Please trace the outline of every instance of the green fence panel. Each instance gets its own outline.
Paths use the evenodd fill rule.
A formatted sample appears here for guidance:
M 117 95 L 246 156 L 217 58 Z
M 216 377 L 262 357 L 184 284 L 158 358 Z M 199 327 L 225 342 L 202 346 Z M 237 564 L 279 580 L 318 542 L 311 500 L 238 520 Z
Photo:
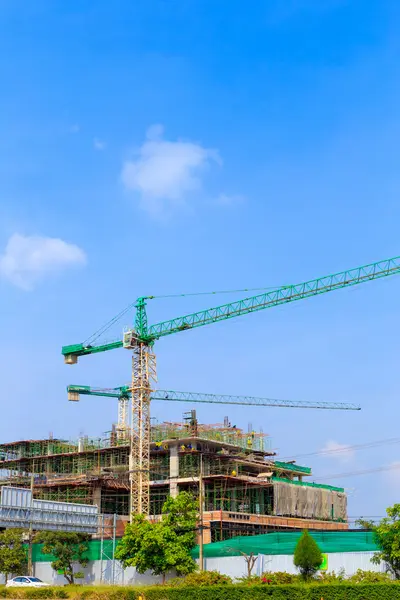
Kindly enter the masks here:
M 243 553 L 249 554 L 284 555 L 292 555 L 302 532 L 298 532 L 277 532 L 254 536 L 240 536 L 224 541 L 204 545 L 204 557 L 218 557 L 239 556 Z M 308 531 L 324 553 L 355 552 L 366 552 L 377 551 L 372 532 L 362 531 L 341 531 L 326 532 Z M 197 546 L 192 553 L 193 557 L 198 558 L 199 550 Z
M 85 557 L 86 557 L 91 561 L 100 560 L 101 556 L 101 540 L 93 540 L 88 542 L 89 550 L 85 553 Z M 42 553 L 43 544 L 34 544 L 32 552 L 33 562 L 52 562 L 54 559 L 54 557 L 50 555 Z M 112 540 L 104 540 L 103 545 L 103 558 L 107 556 L 111 557 L 112 553 Z

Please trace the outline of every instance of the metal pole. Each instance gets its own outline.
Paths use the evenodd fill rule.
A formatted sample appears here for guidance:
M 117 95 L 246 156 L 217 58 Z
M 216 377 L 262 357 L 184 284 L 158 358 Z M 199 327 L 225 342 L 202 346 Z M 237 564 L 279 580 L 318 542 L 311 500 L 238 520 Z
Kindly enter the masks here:
M 203 493 L 203 456 L 204 455 L 200 454 L 200 462 L 199 485 L 199 506 L 200 528 L 199 553 L 199 570 L 203 571 L 204 567 L 203 548 L 204 541 L 203 536 L 203 506 L 204 502 Z
M 115 583 L 115 559 L 116 539 L 116 530 L 117 516 L 114 512 L 113 519 L 113 530 L 112 551 L 112 567 L 111 582 L 113 586 Z
M 100 521 L 101 521 L 101 530 L 100 551 L 100 583 L 104 582 L 103 581 L 103 563 L 104 543 L 104 515 L 102 514 L 99 516 L 101 517 Z
M 34 467 L 35 463 L 33 460 L 32 467 L 30 486 L 31 497 L 30 500 L 29 523 L 28 538 L 28 574 L 33 577 L 33 547 L 32 532 L 33 534 L 32 525 L 32 516 L 33 500 L 34 478 Z

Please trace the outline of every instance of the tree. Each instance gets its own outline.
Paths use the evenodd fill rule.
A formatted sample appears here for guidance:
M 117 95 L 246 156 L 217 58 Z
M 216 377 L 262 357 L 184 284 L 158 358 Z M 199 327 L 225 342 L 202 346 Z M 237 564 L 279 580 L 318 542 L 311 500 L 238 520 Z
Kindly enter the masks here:
M 386 509 L 387 517 L 383 518 L 379 524 L 377 525 L 370 521 L 359 520 L 358 523 L 362 528 L 372 530 L 374 535 L 375 542 L 379 549 L 371 559 L 373 563 L 378 564 L 382 562 L 386 563 L 387 569 L 396 579 L 400 579 L 400 504 L 394 504 L 393 506 Z
M 320 549 L 316 542 L 309 534 L 308 530 L 305 530 L 297 543 L 294 554 L 294 564 L 299 570 L 304 580 L 309 579 L 315 575 L 322 563 L 323 557 Z
M 134 566 L 140 574 L 149 570 L 155 575 L 162 575 L 164 584 L 167 571 L 174 569 L 178 575 L 186 575 L 196 570 L 196 564 L 190 553 L 196 544 L 197 510 L 197 504 L 189 493 L 182 492 L 175 498 L 169 497 L 163 505 L 161 521 L 154 523 L 149 522 L 143 515 L 135 515 L 131 523 L 127 525 L 123 537 L 116 548 L 116 558 L 122 563 L 123 567 Z
M 250 579 L 252 576 L 252 571 L 257 561 L 258 557 L 252 552 L 249 554 L 243 553 L 245 552 L 240 552 L 240 553 L 244 558 L 246 564 L 247 570 L 247 577 Z
M 86 534 L 71 532 L 52 531 L 39 533 L 36 537 L 36 541 L 43 544 L 42 553 L 51 555 L 55 558 L 51 563 L 52 568 L 57 571 L 62 571 L 65 578 L 69 584 L 74 584 L 75 578 L 83 578 L 83 572 L 74 572 L 74 564 L 78 563 L 81 567 L 85 567 L 89 561 L 85 554 L 89 549 L 88 543 L 90 536 Z
M 27 551 L 23 541 L 23 531 L 16 529 L 7 529 L 0 534 L 0 572 L 4 574 L 6 582 L 10 574 L 17 575 L 24 574 L 27 566 Z
M 254 552 L 247 553 L 241 550 L 240 547 L 234 544 L 228 548 L 227 547 L 227 551 L 234 556 L 238 553 L 243 556 L 246 566 L 247 571 L 247 575 L 241 579 L 245 580 L 250 580 L 252 577 L 252 572 L 256 564 L 258 557 Z M 234 539 L 231 541 L 234 542 Z

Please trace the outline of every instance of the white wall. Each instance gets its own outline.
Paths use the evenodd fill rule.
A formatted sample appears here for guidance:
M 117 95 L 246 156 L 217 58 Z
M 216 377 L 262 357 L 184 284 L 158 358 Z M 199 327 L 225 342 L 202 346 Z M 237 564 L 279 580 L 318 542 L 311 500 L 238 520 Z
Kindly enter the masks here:
M 344 568 L 347 575 L 352 575 L 359 569 L 380 572 L 385 571 L 384 565 L 374 565 L 371 561 L 374 552 L 356 552 L 352 553 L 334 553 L 328 554 L 328 572 L 334 571 L 337 573 Z M 259 555 L 257 562 L 253 570 L 253 574 L 260 574 L 266 571 L 273 571 L 271 572 L 283 571 L 294 574 L 298 573 L 293 563 L 293 555 Z M 223 558 L 209 558 L 205 559 L 205 568 L 208 570 L 217 570 L 232 577 L 240 577 L 247 574 L 247 566 L 244 557 L 225 557 Z
M 116 585 L 153 585 L 162 582 L 162 576 L 154 576 L 149 572 L 142 574 L 137 573 L 135 568 L 129 567 L 124 571 L 119 562 L 115 560 L 115 572 L 114 581 Z M 83 569 L 79 566 L 76 567 L 76 571 L 83 571 L 85 576 L 84 579 L 78 579 L 75 583 L 96 584 L 101 582 L 109 585 L 112 581 L 112 560 L 104 560 L 102 565 L 100 561 L 90 561 L 87 567 Z M 34 575 L 44 581 L 53 585 L 65 585 L 66 581 L 64 577 L 53 570 L 50 563 L 44 562 L 34 563 Z M 167 580 L 175 576 L 172 572 L 167 578 Z
M 336 553 L 328 554 L 328 571 L 338 573 L 343 567 L 347 575 L 352 575 L 359 569 L 380 572 L 384 571 L 384 565 L 374 565 L 371 561 L 374 552 L 355 552 L 353 553 Z M 247 569 L 244 557 L 208 558 L 204 560 L 206 570 L 215 570 L 235 578 L 247 575 Z M 297 573 L 296 569 L 293 564 L 293 555 L 259 555 L 252 574 L 260 574 L 265 571 L 285 571 L 289 573 Z M 115 585 L 147 585 L 161 582 L 161 577 L 155 577 L 148 573 L 142 575 L 138 574 L 134 568 L 128 568 L 124 571 L 116 560 L 115 567 Z M 101 579 L 101 569 L 103 573 L 103 583 L 112 583 L 112 561 L 104 561 L 102 570 L 100 561 L 93 561 L 84 569 L 85 579 L 77 582 L 89 584 L 99 583 Z M 55 585 L 64 585 L 66 582 L 63 576 L 56 573 L 52 570 L 50 563 L 41 562 L 34 565 L 34 574 L 42 580 Z

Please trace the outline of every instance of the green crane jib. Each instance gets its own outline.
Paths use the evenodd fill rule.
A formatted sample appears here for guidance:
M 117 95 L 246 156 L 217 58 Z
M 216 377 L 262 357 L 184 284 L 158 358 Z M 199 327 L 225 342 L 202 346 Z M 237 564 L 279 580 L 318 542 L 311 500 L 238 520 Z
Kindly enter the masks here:
M 356 411 L 361 410 L 360 406 L 352 403 L 334 402 L 325 402 L 297 401 L 265 398 L 250 396 L 241 396 L 191 392 L 185 392 L 170 390 L 156 390 L 151 393 L 151 401 L 163 401 L 197 403 L 208 403 L 222 405 L 245 405 L 264 406 L 284 408 L 298 408 L 315 409 L 338 410 L 351 410 Z M 73 401 L 79 401 L 81 395 L 88 395 L 115 398 L 119 400 L 130 400 L 131 394 L 129 386 L 123 386 L 115 388 L 97 388 L 88 386 L 71 385 L 67 386 L 68 400 Z
M 191 329 L 276 306 L 318 295 L 342 288 L 356 285 L 369 281 L 400 273 L 400 257 L 396 257 L 344 271 L 298 284 L 283 287 L 258 295 L 166 321 L 147 327 L 146 300 L 151 299 L 152 296 L 138 298 L 136 305 L 135 333 L 137 341 L 151 345 L 158 339 L 167 335 Z M 128 331 L 125 340 L 118 340 L 102 345 L 90 345 L 77 344 L 62 347 L 62 353 L 67 364 L 75 364 L 79 356 L 121 348 L 128 344 Z
M 132 350 L 132 408 L 131 412 L 129 469 L 130 477 L 130 514 L 140 513 L 149 514 L 150 432 L 150 405 L 153 391 L 151 382 L 156 380 L 155 356 L 152 350 L 155 341 L 162 337 L 280 305 L 396 274 L 400 273 L 400 256 L 294 285 L 285 286 L 257 295 L 148 326 L 145 302 L 153 297 L 140 297 L 136 303 L 135 328 L 123 333 L 123 339 L 104 344 L 87 343 L 64 346 L 61 351 L 67 364 L 75 364 L 80 356 L 106 351 L 122 347 Z

